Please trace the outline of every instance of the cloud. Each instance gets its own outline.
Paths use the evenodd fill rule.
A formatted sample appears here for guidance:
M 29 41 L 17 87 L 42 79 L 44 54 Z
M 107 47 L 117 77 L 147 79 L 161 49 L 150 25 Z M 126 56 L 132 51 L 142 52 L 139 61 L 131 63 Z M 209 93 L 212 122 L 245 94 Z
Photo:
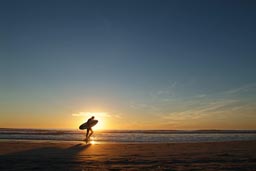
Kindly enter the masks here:
M 108 118 L 112 117 L 113 118 L 120 118 L 122 117 L 118 114 L 114 113 L 110 114 L 105 112 L 81 112 L 77 113 L 73 113 L 72 116 L 77 117 L 84 117 L 84 116 L 88 117 L 95 116 L 95 117 Z
M 238 101 L 236 100 L 223 100 L 221 101 L 213 102 L 209 102 L 204 104 L 201 106 L 195 107 L 191 109 L 186 110 L 179 112 L 173 112 L 163 116 L 163 119 L 175 120 L 178 121 L 190 119 L 198 119 L 211 114 L 217 113 L 224 110 L 231 110 L 231 107 L 236 104 L 237 104 Z
M 213 94 L 199 94 L 193 97 L 194 98 L 183 99 L 182 102 L 184 104 L 183 109 L 179 109 L 179 111 L 176 111 L 165 114 L 162 118 L 164 120 L 168 123 L 174 123 L 181 124 L 187 122 L 185 121 L 204 119 L 211 118 L 211 120 L 225 120 L 229 121 L 231 120 L 235 120 L 240 117 L 241 119 L 255 117 L 256 108 L 256 104 L 252 98 L 245 96 L 241 96 L 249 93 L 253 94 L 256 90 L 256 82 L 251 84 L 243 85 L 243 86 L 231 89 L 217 93 Z M 238 97 L 235 96 L 240 96 Z
M 149 113 L 156 113 L 157 117 L 160 118 L 161 122 L 175 124 L 184 124 L 189 122 L 190 120 L 193 121 L 199 120 L 204 122 L 208 119 L 213 120 L 217 120 L 222 122 L 224 120 L 228 121 L 237 119 L 239 117 L 243 118 L 243 116 L 252 116 L 252 114 L 256 112 L 256 104 L 253 100 L 251 96 L 245 96 L 249 93 L 252 93 L 256 91 L 256 84 L 249 84 L 245 85 L 225 91 L 216 92 L 207 94 L 203 92 L 184 97 L 178 96 L 178 92 L 176 97 L 172 96 L 175 92 L 173 88 L 177 87 L 177 83 L 175 82 L 171 84 L 169 88 L 161 89 L 157 91 L 151 93 L 152 100 L 148 99 L 147 103 L 132 103 L 130 106 L 131 108 Z
M 111 116 L 107 113 L 103 112 L 81 112 L 77 113 L 73 113 L 72 116 L 76 117 L 85 116 L 90 116 L 95 115 L 105 117 L 109 117 Z
M 230 94 L 236 94 L 244 92 L 253 91 L 251 90 L 256 90 L 256 83 L 252 83 L 250 84 L 244 85 L 240 87 L 228 90 L 224 93 L 232 95 Z
M 199 94 L 194 97 L 198 98 L 203 98 L 207 96 L 206 94 Z
M 72 116 L 77 117 L 83 116 L 87 116 L 89 114 L 82 112 L 78 112 L 80 113 L 73 113 Z
M 169 86 L 168 87 L 172 89 L 173 87 L 174 89 L 177 83 L 175 80 L 174 82 L 168 81 L 169 82 Z

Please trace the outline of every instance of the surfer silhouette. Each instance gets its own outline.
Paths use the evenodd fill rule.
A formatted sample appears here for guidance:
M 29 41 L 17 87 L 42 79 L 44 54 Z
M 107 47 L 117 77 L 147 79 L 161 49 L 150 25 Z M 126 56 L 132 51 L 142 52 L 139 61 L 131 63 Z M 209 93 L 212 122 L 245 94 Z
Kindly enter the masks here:
M 86 135 L 86 139 L 88 142 L 88 140 L 92 135 L 94 133 L 91 126 L 90 126 L 87 128 Z M 91 125 L 89 124 L 94 120 L 94 116 L 93 116 L 87 120 L 88 125 Z
M 87 120 L 88 121 L 84 123 L 79 126 L 80 131 L 81 130 L 86 130 L 84 129 L 88 130 L 86 132 L 86 139 L 85 137 L 86 144 L 90 139 L 90 138 L 94 132 L 93 133 L 92 127 L 96 125 L 98 122 L 99 121 L 94 119 L 95 117 L 93 116 Z

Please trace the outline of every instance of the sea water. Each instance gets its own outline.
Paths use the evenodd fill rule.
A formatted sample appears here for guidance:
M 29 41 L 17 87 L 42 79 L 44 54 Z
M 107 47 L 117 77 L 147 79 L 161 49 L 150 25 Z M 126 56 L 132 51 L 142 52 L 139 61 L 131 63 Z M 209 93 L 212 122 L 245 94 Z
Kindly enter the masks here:
M 170 130 L 113 130 L 108 130 L 106 131 L 94 131 L 92 138 L 94 142 L 99 143 L 173 143 L 196 142 L 214 142 L 233 141 L 237 141 L 256 140 L 256 131 L 254 130 L 198 130 L 194 131 Z M 2 128 L 0 131 L 0 140 L 10 140 L 8 139 L 16 140 L 35 140 L 74 141 L 80 141 L 85 139 L 85 131 L 76 130 L 72 130 L 34 129 L 6 129 Z

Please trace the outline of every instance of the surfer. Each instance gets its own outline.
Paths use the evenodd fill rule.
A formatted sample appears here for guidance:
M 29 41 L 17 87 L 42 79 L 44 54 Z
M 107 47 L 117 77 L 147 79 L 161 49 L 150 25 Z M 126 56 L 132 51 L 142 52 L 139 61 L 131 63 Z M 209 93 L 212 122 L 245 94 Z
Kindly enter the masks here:
M 91 126 L 90 126 L 87 128 L 87 132 L 86 132 L 86 139 L 88 141 L 92 135 L 94 133 Z M 94 116 L 93 116 L 87 120 L 87 123 L 89 123 L 92 122 L 94 120 Z M 89 124 L 90 125 L 90 124 Z
M 87 120 L 88 121 L 84 123 L 79 126 L 80 131 L 81 130 L 86 130 L 84 129 L 88 130 L 86 132 L 86 139 L 85 137 L 86 144 L 90 139 L 90 138 L 94 132 L 93 133 L 92 127 L 96 125 L 98 122 L 98 120 L 96 120 L 95 121 L 94 116 L 93 116 Z

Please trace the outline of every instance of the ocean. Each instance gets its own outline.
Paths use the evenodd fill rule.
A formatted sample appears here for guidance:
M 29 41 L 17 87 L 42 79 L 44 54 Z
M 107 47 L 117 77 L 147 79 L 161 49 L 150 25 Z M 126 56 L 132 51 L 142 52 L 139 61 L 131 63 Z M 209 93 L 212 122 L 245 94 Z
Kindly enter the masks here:
M 104 131 L 95 131 L 91 139 L 96 143 L 174 143 L 197 142 L 213 142 L 236 141 L 241 141 L 256 140 L 256 130 L 196 130 L 192 131 L 178 130 L 118 130 L 106 130 Z M 12 129 L 0 128 L 0 140 L 43 140 L 48 141 L 80 141 L 85 139 L 85 131 L 75 130 L 67 130 L 45 129 Z

